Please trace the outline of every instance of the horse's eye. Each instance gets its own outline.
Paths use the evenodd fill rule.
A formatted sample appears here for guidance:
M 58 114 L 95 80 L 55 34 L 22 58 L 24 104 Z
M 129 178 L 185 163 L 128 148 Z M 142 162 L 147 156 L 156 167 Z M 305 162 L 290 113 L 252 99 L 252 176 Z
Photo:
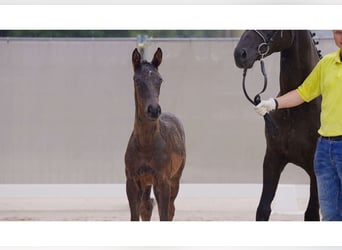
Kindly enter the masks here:
M 143 81 L 139 78 L 135 78 L 134 81 L 137 85 L 142 85 L 143 83 Z
M 153 83 L 154 81 L 154 85 L 159 85 L 160 86 L 162 84 L 163 80 L 162 78 L 158 76 L 159 77 L 154 78 Z

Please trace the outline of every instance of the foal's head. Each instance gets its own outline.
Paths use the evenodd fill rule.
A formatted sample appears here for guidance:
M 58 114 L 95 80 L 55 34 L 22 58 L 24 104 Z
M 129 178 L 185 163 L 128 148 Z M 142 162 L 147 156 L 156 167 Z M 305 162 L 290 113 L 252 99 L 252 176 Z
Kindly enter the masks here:
M 138 115 L 140 119 L 146 119 L 152 121 L 156 121 L 159 117 L 161 113 L 161 108 L 159 104 L 159 97 L 162 78 L 158 71 L 158 67 L 162 60 L 162 51 L 159 47 L 154 55 L 152 62 L 143 61 L 140 54 L 137 49 L 134 50 L 132 56 L 132 60 L 134 71 L 134 80 L 135 96 L 136 108 Z

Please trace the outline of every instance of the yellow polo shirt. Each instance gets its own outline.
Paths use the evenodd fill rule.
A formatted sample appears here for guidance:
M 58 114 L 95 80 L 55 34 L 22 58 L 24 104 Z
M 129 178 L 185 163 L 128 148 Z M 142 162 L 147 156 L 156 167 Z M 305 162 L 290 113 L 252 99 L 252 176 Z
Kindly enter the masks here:
M 342 135 L 342 71 L 341 52 L 340 49 L 338 51 L 328 54 L 321 59 L 303 83 L 297 89 L 297 91 L 304 101 L 309 102 L 320 95 L 322 95 L 321 114 L 320 118 L 321 122 L 321 126 L 317 133 L 323 136 L 338 136 Z

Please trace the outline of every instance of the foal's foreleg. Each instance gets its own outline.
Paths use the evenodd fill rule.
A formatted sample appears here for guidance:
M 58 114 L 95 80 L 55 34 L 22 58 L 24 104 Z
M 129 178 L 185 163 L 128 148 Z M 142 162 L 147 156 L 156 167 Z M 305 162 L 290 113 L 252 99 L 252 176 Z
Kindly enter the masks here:
M 140 208 L 142 193 L 142 191 L 141 191 L 133 180 L 126 180 L 126 192 L 129 203 L 130 210 L 131 216 L 131 221 L 139 221 Z
M 175 207 L 174 202 L 177 196 L 179 189 L 179 179 L 176 179 L 172 181 L 171 192 L 170 202 L 169 207 L 169 220 L 172 221 L 175 213 Z
M 169 209 L 169 220 L 172 221 L 174 217 L 175 211 L 175 207 L 174 203 L 179 191 L 181 175 L 184 168 L 185 162 L 185 157 L 184 157 L 180 166 L 176 174 L 171 180 L 171 193 Z
M 168 221 L 170 220 L 169 215 L 169 208 L 171 192 L 171 188 L 169 182 L 165 180 L 163 180 L 159 182 L 158 183 L 154 188 L 154 190 L 158 205 L 158 209 L 159 213 L 160 221 Z

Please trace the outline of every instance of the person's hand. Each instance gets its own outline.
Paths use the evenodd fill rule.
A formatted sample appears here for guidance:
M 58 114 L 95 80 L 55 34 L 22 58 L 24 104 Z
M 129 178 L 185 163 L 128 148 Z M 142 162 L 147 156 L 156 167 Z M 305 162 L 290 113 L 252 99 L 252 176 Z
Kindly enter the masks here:
M 267 100 L 262 100 L 258 105 L 254 107 L 256 113 L 257 113 L 262 116 L 263 116 L 267 113 L 273 110 L 277 109 L 277 101 L 275 99 L 271 98 Z

